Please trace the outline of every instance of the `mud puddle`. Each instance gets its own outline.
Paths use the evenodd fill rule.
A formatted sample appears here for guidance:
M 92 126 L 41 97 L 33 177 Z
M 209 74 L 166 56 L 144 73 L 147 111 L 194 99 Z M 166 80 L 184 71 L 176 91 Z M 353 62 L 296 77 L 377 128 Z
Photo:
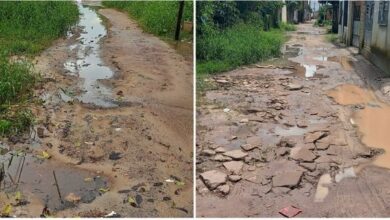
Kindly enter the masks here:
M 351 123 L 352 122 L 356 124 L 361 135 L 361 140 L 366 146 L 374 148 L 381 148 L 385 150 L 384 154 L 380 155 L 374 160 L 374 164 L 378 166 L 390 169 L 390 136 L 387 134 L 390 129 L 390 105 L 379 101 L 371 90 L 364 89 L 354 85 L 346 84 L 348 85 L 342 85 L 328 92 L 328 96 L 332 97 L 338 104 L 345 105 L 358 105 L 358 108 L 352 117 Z
M 76 53 L 76 58 L 71 58 L 64 63 L 64 67 L 67 71 L 68 74 L 80 77 L 81 81 L 80 86 L 82 91 L 81 95 L 75 97 L 81 102 L 103 107 L 117 107 L 117 104 L 111 99 L 112 93 L 111 89 L 99 82 L 100 80 L 109 79 L 115 74 L 108 66 L 106 66 L 100 56 L 100 42 L 107 34 L 106 28 L 103 24 L 101 19 L 95 10 L 78 2 L 78 6 L 80 14 L 80 19 L 77 26 L 81 29 L 80 35 L 75 44 L 68 46 L 71 53 Z M 74 36 L 68 35 L 69 39 Z
M 20 191 L 22 195 L 26 195 L 28 204 L 31 197 L 39 199 L 43 207 L 45 204 L 50 210 L 57 211 L 73 207 L 79 203 L 90 203 L 98 196 L 105 192 L 108 188 L 108 181 L 106 177 L 100 176 L 90 172 L 74 168 L 64 165 L 60 165 L 49 159 L 45 158 L 41 155 L 29 155 L 21 152 L 14 151 L 3 154 L 0 158 L 0 164 L 3 164 L 6 176 L 1 185 L 6 193 L 12 193 Z M 56 186 L 53 171 L 56 177 L 62 200 L 61 200 Z M 36 202 L 36 199 L 31 200 Z
M 353 69 L 353 63 L 352 59 L 348 58 L 350 57 L 344 56 L 330 56 L 332 57 L 328 57 L 327 61 L 336 62 L 340 63 L 340 65 L 341 65 L 343 69 L 348 71 Z

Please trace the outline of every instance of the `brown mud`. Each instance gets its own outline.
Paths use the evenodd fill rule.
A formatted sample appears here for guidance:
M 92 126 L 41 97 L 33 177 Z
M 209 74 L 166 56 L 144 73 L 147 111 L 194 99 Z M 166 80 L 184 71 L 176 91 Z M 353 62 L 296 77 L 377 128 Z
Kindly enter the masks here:
M 281 58 L 275 59 L 206 78 L 213 89 L 204 92 L 197 109 L 197 180 L 197 217 L 281 217 L 279 210 L 292 205 L 302 210 L 298 217 L 384 217 L 390 214 L 387 206 L 390 202 L 390 187 L 386 183 L 390 178 L 390 171 L 384 163 L 389 142 L 385 135 L 389 124 L 387 102 L 379 86 L 371 86 L 378 69 L 358 55 L 353 48 L 339 48 L 325 40 L 325 29 L 314 27 L 312 22 L 298 25 L 298 30 L 290 34 L 290 38 L 282 50 L 285 55 Z
M 38 121 L 30 137 L 14 137 L 4 141 L 0 147 L 10 152 L 0 158 L 8 163 L 11 152 L 24 152 L 14 159 L 9 170 L 11 178 L 7 177 L 7 196 L 1 192 L 0 207 L 10 203 L 16 192 L 20 191 L 27 203 L 13 206 L 11 215 L 19 217 L 39 217 L 45 205 L 50 209 L 52 215 L 56 217 L 101 217 L 113 211 L 122 217 L 188 217 L 193 215 L 192 136 L 193 129 L 192 116 L 192 60 L 186 59 L 175 51 L 169 44 L 150 34 L 143 32 L 138 25 L 125 14 L 112 9 L 83 8 L 83 14 L 94 17 L 99 24 L 89 23 L 74 28 L 66 38 L 59 40 L 35 59 L 37 71 L 41 72 L 44 82 L 37 92 L 37 96 L 43 100 L 43 104 L 32 107 Z M 20 170 L 18 161 L 26 154 L 26 161 L 21 175 L 19 187 L 15 187 L 13 176 Z M 55 171 L 62 199 L 67 200 L 61 204 L 52 171 Z M 102 71 L 112 72 L 112 76 L 105 74 L 96 78 Z M 104 20 L 104 27 L 100 23 L 98 18 Z M 69 66 L 75 67 L 75 72 L 70 71 Z

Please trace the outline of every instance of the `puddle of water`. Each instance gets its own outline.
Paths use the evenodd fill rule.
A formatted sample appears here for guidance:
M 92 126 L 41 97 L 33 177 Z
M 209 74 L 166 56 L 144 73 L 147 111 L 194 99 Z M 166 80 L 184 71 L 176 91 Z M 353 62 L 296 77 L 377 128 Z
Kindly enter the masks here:
M 293 68 L 294 69 L 289 69 L 293 72 L 292 74 L 302 77 L 309 78 L 318 78 L 325 77 L 321 74 L 319 74 L 316 72 L 320 69 L 324 68 L 324 66 L 320 65 L 318 65 L 304 64 L 290 61 L 290 63 Z
M 363 109 L 358 111 L 354 117 L 356 125 L 357 124 L 359 132 L 361 132 L 362 136 L 362 141 L 366 146 L 377 148 L 381 148 L 385 150 L 384 154 L 380 155 L 375 159 L 374 164 L 378 166 L 390 169 L 390 137 L 389 133 L 390 129 L 390 105 L 381 104 L 381 107 L 372 107 L 368 106 Z
M 308 130 L 304 128 L 300 128 L 296 126 L 292 127 L 290 127 L 286 129 L 281 127 L 276 127 L 275 130 L 275 134 L 279 135 L 280 136 L 295 136 L 304 135 L 307 131 Z
M 327 92 L 327 95 L 334 99 L 338 104 L 345 105 L 367 104 L 376 100 L 375 95 L 370 91 L 361 88 L 355 85 L 349 84 L 343 84 Z
M 78 3 L 78 6 L 80 14 L 80 20 L 78 25 L 82 30 L 76 44 L 70 46 L 69 50 L 77 50 L 77 56 L 76 60 L 72 59 L 68 60 L 64 65 L 64 68 L 70 73 L 68 74 L 79 76 L 83 81 L 82 86 L 83 94 L 77 97 L 81 102 L 95 105 L 103 107 L 116 107 L 117 105 L 109 99 L 112 94 L 111 89 L 98 82 L 99 80 L 108 79 L 114 75 L 113 71 L 107 66 L 104 65 L 102 60 L 99 55 L 100 51 L 100 41 L 107 35 L 107 31 L 100 18 L 96 12 L 91 8 Z
M 82 203 L 91 203 L 96 197 L 100 195 L 99 189 L 103 188 L 107 188 L 108 183 L 106 178 L 97 176 L 92 173 L 82 170 L 65 166 L 59 166 L 49 159 L 50 160 L 44 160 L 28 155 L 25 158 L 23 169 L 20 175 L 19 187 L 17 188 L 24 194 L 28 194 L 32 193 L 40 199 L 42 203 L 47 205 L 50 210 L 61 210 L 75 206 L 71 203 L 65 201 L 65 197 L 71 193 L 73 193 L 80 197 Z M 14 156 L 11 164 L 8 169 L 9 161 L 11 157 L 11 152 L 0 157 L 0 163 L 5 164 L 6 172 L 10 174 L 11 178 L 7 175 L 5 179 L 6 185 L 6 191 L 11 192 L 15 190 L 15 186 L 11 182 L 17 182 L 23 162 L 23 156 Z M 56 188 L 53 173 L 54 169 L 62 197 L 65 202 L 61 202 Z
M 351 59 L 346 56 L 333 56 L 328 58 L 328 61 L 336 62 L 340 63 L 340 64 L 344 70 L 352 70 L 353 68 L 353 63 Z
M 356 177 L 356 175 L 355 171 L 353 167 L 348 167 L 350 168 L 346 168 L 342 170 L 338 173 L 335 175 L 335 179 L 336 183 L 339 183 L 342 179 L 347 178 Z
M 334 98 L 336 102 L 342 105 L 361 104 L 365 105 L 364 109 L 359 109 L 354 115 L 352 120 L 357 127 L 362 137 L 362 141 L 366 146 L 376 148 L 381 148 L 385 150 L 385 153 L 376 157 L 373 163 L 378 166 L 390 169 L 390 136 L 388 132 L 390 129 L 390 105 L 378 101 L 373 92 L 354 85 L 342 85 L 330 91 L 328 95 Z
M 323 61 L 328 61 L 328 57 L 326 56 L 315 56 L 317 57 L 313 57 L 314 60 Z
M 303 64 L 303 66 L 305 69 L 305 77 L 313 77 L 315 74 L 317 70 L 317 66 L 315 65 L 309 65 Z
M 317 187 L 316 192 L 314 198 L 314 202 L 323 202 L 327 195 L 328 195 L 329 191 L 328 185 L 332 183 L 332 179 L 330 175 L 331 174 L 323 174 L 320 178 Z

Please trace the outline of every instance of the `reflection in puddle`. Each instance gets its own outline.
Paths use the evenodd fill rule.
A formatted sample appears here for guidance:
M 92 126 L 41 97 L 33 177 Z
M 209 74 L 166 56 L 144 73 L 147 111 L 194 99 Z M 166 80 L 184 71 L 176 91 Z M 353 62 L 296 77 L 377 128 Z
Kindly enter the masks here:
M 108 185 L 106 178 L 98 176 L 90 172 L 66 166 L 60 166 L 50 159 L 40 159 L 29 155 L 25 156 L 25 161 L 22 153 L 10 152 L 0 157 L 0 163 L 5 164 L 5 172 L 7 175 L 3 182 L 6 192 L 13 192 L 16 190 L 20 190 L 23 194 L 32 194 L 40 199 L 42 203 L 47 205 L 50 210 L 60 210 L 74 206 L 63 199 L 72 192 L 80 198 L 80 202 L 85 203 L 91 203 L 96 197 L 100 195 L 99 189 L 106 189 Z M 55 172 L 59 187 L 61 196 L 64 201 L 61 202 L 55 183 L 53 172 L 54 170 Z M 17 189 L 15 187 L 19 181 Z
M 313 77 L 315 74 L 317 70 L 317 66 L 315 65 L 307 65 L 303 64 L 303 65 L 305 69 L 305 77 Z
M 356 124 L 361 135 L 362 141 L 366 146 L 376 148 L 381 148 L 385 150 L 384 154 L 380 155 L 375 158 L 374 164 L 378 166 L 390 169 L 390 137 L 389 133 L 390 129 L 390 105 L 381 102 L 377 100 L 373 92 L 354 85 L 342 85 L 330 91 L 328 95 L 334 98 L 336 102 L 342 105 L 346 105 L 357 104 L 364 105 L 364 109 L 358 109 L 354 115 L 352 121 Z
M 336 62 L 340 63 L 340 64 L 344 70 L 352 70 L 353 68 L 353 63 L 352 61 L 349 57 L 345 56 L 333 56 L 328 58 L 328 61 Z
M 319 69 L 323 68 L 323 66 L 317 65 L 306 64 L 296 63 L 294 66 L 294 73 L 302 77 L 310 78 L 315 77 L 321 77 L 320 74 L 316 74 Z
M 314 60 L 323 61 L 328 61 L 328 57 L 326 56 L 315 56 L 317 57 L 313 57 Z
M 98 82 L 99 80 L 111 78 L 114 73 L 110 68 L 104 65 L 102 60 L 99 55 L 100 51 L 100 40 L 107 35 L 106 29 L 102 23 L 102 21 L 94 10 L 78 3 L 79 10 L 81 14 L 78 26 L 82 28 L 78 41 L 75 45 L 71 45 L 69 49 L 72 50 L 77 50 L 77 58 L 68 60 L 64 65 L 65 69 L 72 75 L 76 75 L 83 79 L 83 83 L 82 87 L 83 93 L 76 98 L 85 103 L 93 104 L 104 107 L 115 107 L 116 105 L 109 100 L 111 96 L 111 90 Z

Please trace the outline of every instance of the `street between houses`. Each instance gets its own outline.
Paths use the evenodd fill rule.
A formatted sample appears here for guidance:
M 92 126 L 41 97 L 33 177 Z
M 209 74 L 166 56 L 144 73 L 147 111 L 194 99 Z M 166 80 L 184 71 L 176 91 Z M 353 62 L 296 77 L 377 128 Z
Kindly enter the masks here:
M 202 217 L 278 217 L 281 209 L 292 206 L 302 211 L 298 217 L 389 217 L 390 187 L 387 183 L 390 179 L 389 146 L 389 138 L 385 131 L 390 130 L 389 115 L 388 77 L 383 72 L 357 53 L 357 48 L 334 45 L 325 39 L 326 28 L 314 27 L 312 21 L 297 25 L 297 30 L 289 33 L 289 39 L 283 47 L 283 57 L 241 67 L 235 70 L 203 78 L 207 88 L 199 99 L 197 109 L 197 180 L 197 216 Z

